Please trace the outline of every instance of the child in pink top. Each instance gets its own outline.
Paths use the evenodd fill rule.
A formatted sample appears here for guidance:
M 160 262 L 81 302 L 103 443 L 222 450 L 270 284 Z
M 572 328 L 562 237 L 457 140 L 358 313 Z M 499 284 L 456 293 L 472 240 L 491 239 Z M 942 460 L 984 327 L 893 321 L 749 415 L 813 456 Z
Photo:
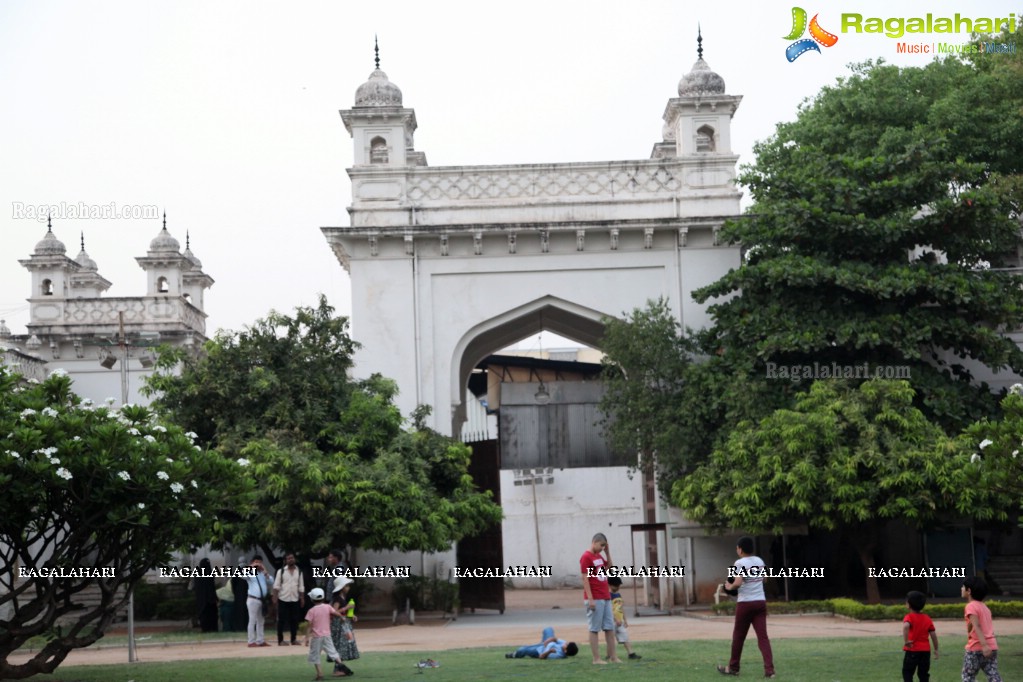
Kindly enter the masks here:
M 327 654 L 328 660 L 336 661 L 340 658 L 331 638 L 330 625 L 332 617 L 341 617 L 341 613 L 330 605 L 324 602 L 325 595 L 321 588 L 315 588 L 308 593 L 310 598 L 315 604 L 307 613 L 305 618 L 310 624 L 311 637 L 308 661 L 315 666 L 317 680 L 323 680 L 321 665 L 321 651 Z
M 965 610 L 965 617 L 967 624 L 968 639 L 965 649 L 962 673 L 962 682 L 975 682 L 978 672 L 982 670 L 990 682 L 1003 682 L 997 667 L 997 642 L 994 635 L 991 611 L 983 602 L 987 592 L 987 585 L 981 577 L 971 577 L 964 580 L 961 590 L 962 596 L 968 600 Z

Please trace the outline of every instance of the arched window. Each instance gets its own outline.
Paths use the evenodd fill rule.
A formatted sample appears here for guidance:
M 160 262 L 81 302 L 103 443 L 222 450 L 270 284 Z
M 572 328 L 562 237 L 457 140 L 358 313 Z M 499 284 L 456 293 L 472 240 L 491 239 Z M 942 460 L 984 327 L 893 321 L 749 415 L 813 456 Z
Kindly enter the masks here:
M 41 284 L 41 294 L 45 296 L 53 296 L 53 282 L 49 279 L 44 279 Z
M 715 152 L 715 132 L 713 128 L 705 124 L 696 130 L 696 152 Z
M 388 149 L 386 140 L 384 138 L 377 136 L 372 139 L 370 143 L 370 163 L 375 164 L 384 164 L 388 163 Z
M 168 281 L 166 277 L 160 276 L 157 281 L 157 293 L 169 293 L 169 285 Z

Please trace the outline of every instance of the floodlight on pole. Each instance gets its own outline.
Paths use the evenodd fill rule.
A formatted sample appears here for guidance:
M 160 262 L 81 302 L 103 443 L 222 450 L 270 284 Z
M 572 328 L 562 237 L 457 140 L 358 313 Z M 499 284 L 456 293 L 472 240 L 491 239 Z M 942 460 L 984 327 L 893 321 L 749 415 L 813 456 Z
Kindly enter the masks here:
M 128 346 L 124 326 L 124 312 L 119 310 L 118 315 L 119 322 L 118 335 L 119 357 L 108 351 L 106 356 L 99 362 L 105 369 L 111 369 L 120 359 L 121 401 L 122 408 L 127 403 L 128 397 Z M 130 664 L 138 661 L 136 649 L 134 618 L 134 590 L 130 590 L 128 596 L 128 657 Z

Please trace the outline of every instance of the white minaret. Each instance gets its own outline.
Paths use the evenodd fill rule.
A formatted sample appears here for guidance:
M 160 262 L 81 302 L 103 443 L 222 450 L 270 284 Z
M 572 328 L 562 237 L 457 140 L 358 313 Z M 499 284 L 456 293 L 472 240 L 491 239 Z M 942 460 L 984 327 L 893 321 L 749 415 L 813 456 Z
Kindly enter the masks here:
M 75 259 L 79 267 L 78 271 L 72 274 L 70 280 L 71 285 L 70 298 L 96 298 L 101 296 L 103 292 L 110 288 L 111 283 L 99 274 L 97 264 L 86 252 L 84 242 L 84 232 L 80 236 L 81 251 Z
M 380 68 L 379 49 L 375 41 L 375 70 L 369 75 L 369 80 L 357 89 L 353 109 L 339 111 L 346 128 L 353 138 L 354 148 L 354 164 L 356 168 L 375 165 L 397 167 L 426 165 L 425 154 L 414 150 L 414 132 L 417 126 L 414 110 L 403 108 L 401 91 Z
M 166 213 L 163 214 L 163 228 L 150 243 L 147 255 L 143 257 L 136 257 L 136 261 L 147 274 L 147 296 L 182 296 L 182 272 L 189 267 L 188 261 L 180 251 L 180 243 L 168 232 L 166 224 Z
M 743 97 L 725 94 L 725 83 L 722 77 L 713 71 L 703 58 L 702 33 L 698 30 L 698 58 L 689 73 L 685 74 L 678 84 L 678 97 L 670 99 L 664 113 L 663 142 L 655 145 L 652 158 L 673 157 L 702 157 L 712 161 L 714 156 L 734 156 L 731 148 L 730 123 Z
M 52 232 L 52 223 L 48 217 L 48 229 L 43 239 L 38 242 L 30 258 L 18 260 L 32 274 L 31 295 L 27 300 L 30 304 L 30 320 L 28 326 L 30 330 L 39 327 L 63 323 L 64 303 L 69 296 L 72 286 L 72 278 L 80 269 L 80 265 L 66 256 L 66 247 Z
M 194 306 L 200 310 L 204 310 L 204 291 L 212 286 L 214 281 L 211 277 L 202 271 L 202 263 L 192 252 L 190 248 L 190 234 L 186 229 L 186 247 L 183 255 L 190 264 L 191 268 L 182 272 L 182 295 Z

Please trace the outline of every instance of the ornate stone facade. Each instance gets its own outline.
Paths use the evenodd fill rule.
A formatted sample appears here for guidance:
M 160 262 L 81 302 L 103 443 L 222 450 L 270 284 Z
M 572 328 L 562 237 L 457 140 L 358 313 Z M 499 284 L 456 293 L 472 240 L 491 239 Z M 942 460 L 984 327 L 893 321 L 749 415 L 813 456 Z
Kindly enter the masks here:
M 163 228 L 150 243 L 147 255 L 136 259 L 147 275 L 147 295 L 131 297 L 109 297 L 102 295 L 112 284 L 99 275 L 97 263 L 86 253 L 83 236 L 80 254 L 73 260 L 66 255 L 66 248 L 53 232 L 52 224 L 29 258 L 18 261 L 31 273 L 30 319 L 25 335 L 13 335 L 4 325 L 0 331 L 3 345 L 15 349 L 20 355 L 20 370 L 30 366 L 35 374 L 59 367 L 68 371 L 75 382 L 75 390 L 84 396 L 99 400 L 120 395 L 119 372 L 107 371 L 127 360 L 125 376 L 129 402 L 146 401 L 139 393 L 141 376 L 149 373 L 155 345 L 162 344 L 198 347 L 205 341 L 206 315 L 203 309 L 203 294 L 213 283 L 187 244 L 184 253 L 180 252 L 180 244 L 167 230 L 165 216 Z M 126 345 L 120 346 L 122 329 Z

